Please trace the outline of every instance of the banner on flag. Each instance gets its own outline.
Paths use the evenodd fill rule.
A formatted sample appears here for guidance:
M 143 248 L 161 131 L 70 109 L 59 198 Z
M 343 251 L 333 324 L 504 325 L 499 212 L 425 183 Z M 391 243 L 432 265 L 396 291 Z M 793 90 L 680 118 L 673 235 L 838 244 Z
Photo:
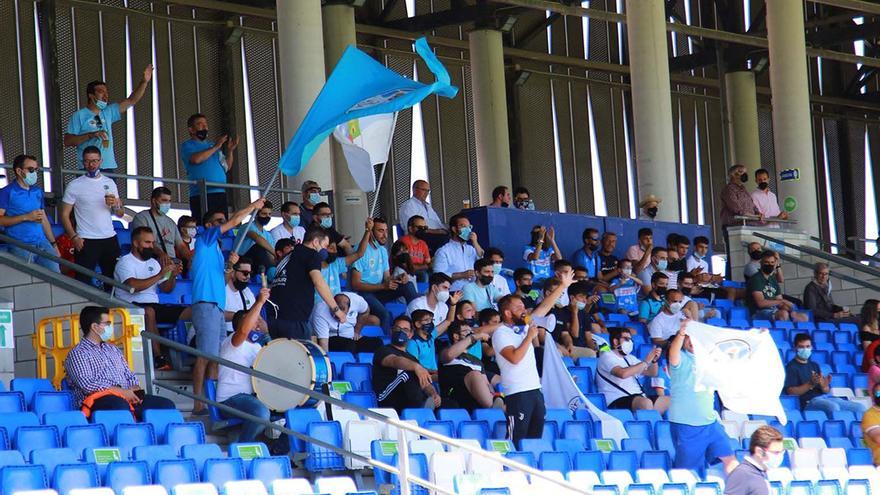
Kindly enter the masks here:
M 438 94 L 447 98 L 454 98 L 458 92 L 458 88 L 451 85 L 449 73 L 433 53 L 423 37 L 414 42 L 416 51 L 436 79 L 434 83 L 426 84 L 406 78 L 394 72 L 354 46 L 348 46 L 285 150 L 279 162 L 280 171 L 289 176 L 297 175 L 314 154 L 321 143 L 340 125 L 372 115 L 393 113 L 413 106 L 431 94 Z M 363 132 L 364 121 L 359 123 Z
M 360 189 L 366 192 L 371 192 L 376 190 L 374 166 L 387 162 L 392 141 L 395 123 L 395 113 L 366 116 L 338 125 L 333 132 L 334 139 L 340 144 L 351 174 Z
M 716 390 L 725 407 L 736 413 L 772 416 L 778 417 L 781 423 L 785 425 L 786 417 L 779 397 L 785 381 L 785 371 L 777 348 L 768 331 L 756 329 L 745 331 L 727 329 L 690 321 L 685 328 L 693 346 L 696 375 L 695 384 L 696 391 Z

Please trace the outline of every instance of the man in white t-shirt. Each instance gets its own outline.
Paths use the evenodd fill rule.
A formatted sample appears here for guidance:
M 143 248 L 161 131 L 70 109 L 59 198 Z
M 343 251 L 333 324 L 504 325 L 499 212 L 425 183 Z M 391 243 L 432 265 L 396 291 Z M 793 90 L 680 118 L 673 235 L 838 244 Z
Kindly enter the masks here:
M 687 319 L 682 310 L 684 308 L 683 295 L 681 291 L 677 289 L 669 289 L 666 293 L 665 301 L 661 310 L 648 325 L 648 331 L 653 343 L 661 347 L 665 347 L 671 337 L 677 333 L 681 325 L 681 321 Z
M 507 295 L 499 301 L 499 312 L 501 316 L 502 324 L 492 335 L 492 345 L 501 374 L 501 381 L 505 395 L 504 400 L 508 425 L 507 439 L 513 441 L 516 446 L 522 438 L 541 438 L 543 434 L 545 410 L 544 399 L 541 389 L 541 381 L 537 368 L 535 357 L 534 345 L 538 343 L 538 326 L 529 322 L 528 312 L 521 297 L 517 295 Z M 571 285 L 574 279 L 572 271 L 563 278 L 562 283 L 532 312 L 531 317 L 544 317 L 564 290 Z
M 226 337 L 220 348 L 220 357 L 246 367 L 251 367 L 262 347 L 258 343 L 267 334 L 257 328 L 261 309 L 271 294 L 269 289 L 263 288 L 255 302 L 247 312 L 241 311 L 236 312 L 232 321 L 235 330 L 233 334 Z M 217 401 L 243 412 L 269 421 L 271 413 L 268 407 L 255 397 L 250 375 L 223 366 L 219 366 L 216 396 Z M 244 420 L 238 442 L 253 442 L 265 429 L 264 424 Z
M 427 310 L 433 314 L 433 322 L 439 333 L 445 332 L 452 321 L 454 317 L 456 303 L 461 296 L 460 292 L 450 295 L 450 287 L 452 282 L 450 277 L 444 273 L 440 272 L 434 272 L 429 279 L 429 288 L 425 295 L 415 298 L 407 305 L 406 314 L 411 317 L 413 312 L 420 309 Z
M 108 275 L 114 273 L 115 266 L 120 254 L 120 250 L 111 214 L 123 218 L 124 211 L 117 187 L 113 180 L 102 175 L 100 171 L 102 161 L 101 152 L 96 146 L 87 146 L 83 152 L 83 163 L 87 174 L 75 179 L 68 184 L 63 195 L 61 209 L 61 219 L 65 232 L 71 240 L 74 248 L 75 263 L 93 271 L 100 264 L 102 274 Z M 78 273 L 76 279 L 88 284 L 92 284 L 92 277 Z M 72 212 L 75 216 L 76 228 L 74 228 L 70 218 Z M 104 287 L 108 292 L 111 287 Z
M 270 232 L 275 244 L 278 240 L 287 238 L 293 239 L 296 244 L 301 243 L 305 233 L 305 229 L 301 225 L 301 209 L 297 203 L 288 201 L 281 205 L 281 209 L 282 223 L 272 229 Z
M 132 248 L 130 253 L 122 257 L 116 265 L 113 275 L 115 280 L 132 288 L 136 292 L 130 293 L 114 287 L 113 296 L 121 300 L 132 303 L 144 308 L 144 320 L 147 331 L 158 333 L 157 324 L 175 323 L 182 317 L 190 319 L 190 309 L 180 305 L 159 304 L 157 288 L 166 293 L 173 291 L 176 284 L 176 277 L 181 273 L 182 265 L 174 262 L 168 257 L 164 258 L 166 264 L 162 265 L 157 260 L 161 254 L 155 247 L 155 237 L 150 227 L 142 226 L 132 230 Z M 167 359 L 163 356 L 158 341 L 152 341 L 154 356 L 154 367 L 160 370 L 171 369 Z
M 336 318 L 324 300 L 317 302 L 311 316 L 311 322 L 313 334 L 318 340 L 318 344 L 326 351 L 356 352 L 373 352 L 384 344 L 380 338 L 360 336 L 362 328 L 367 325 L 379 325 L 379 319 L 375 316 L 371 315 L 368 303 L 363 297 L 353 292 L 344 291 L 335 295 L 334 299 L 337 305 L 346 315 L 345 321 L 341 322 Z
M 619 327 L 609 329 L 612 351 L 600 353 L 596 374 L 596 382 L 598 391 L 604 395 L 609 409 L 628 409 L 634 411 L 639 409 L 656 410 L 662 415 L 669 406 L 669 398 L 665 396 L 650 398 L 646 396 L 638 378 L 644 376 L 655 377 L 658 373 L 658 361 L 661 355 L 661 348 L 655 347 L 642 361 L 632 355 L 633 347 L 632 332 L 629 328 Z
M 249 286 L 252 273 L 252 261 L 247 257 L 240 257 L 237 262 L 233 265 L 233 272 L 228 278 L 225 288 L 226 292 L 224 312 L 224 316 L 226 323 L 226 331 L 227 335 L 234 331 L 232 323 L 232 319 L 235 313 L 241 310 L 247 311 L 252 307 L 255 302 L 256 298 Z M 257 323 L 259 330 L 264 332 L 268 332 L 268 327 L 266 322 L 261 316 Z
M 511 293 L 508 281 L 504 274 L 512 277 L 513 273 L 512 270 L 503 268 L 504 256 L 503 251 L 495 247 L 488 247 L 484 253 L 484 257 L 492 261 L 494 270 L 494 276 L 492 284 L 496 287 L 499 299 Z

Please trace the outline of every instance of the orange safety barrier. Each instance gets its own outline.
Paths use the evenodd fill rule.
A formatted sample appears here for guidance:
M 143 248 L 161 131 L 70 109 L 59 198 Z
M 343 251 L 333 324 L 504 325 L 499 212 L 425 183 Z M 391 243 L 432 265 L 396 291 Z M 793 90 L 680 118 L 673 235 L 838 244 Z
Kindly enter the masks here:
M 48 361 L 50 355 L 54 362 L 54 372 L 51 379 L 54 386 L 59 390 L 66 373 L 63 364 L 69 351 L 80 342 L 82 335 L 79 323 L 79 313 L 45 318 L 39 321 L 32 339 L 37 358 L 37 377 L 42 378 L 49 378 Z M 132 354 L 132 339 L 139 336 L 140 326 L 132 322 L 132 318 L 127 309 L 123 308 L 110 308 L 110 320 L 114 325 L 114 337 L 109 342 L 122 348 L 124 356 L 130 367 L 134 370 L 134 364 Z M 68 342 L 65 342 L 65 322 L 69 331 Z M 116 321 L 121 321 L 121 335 L 116 328 Z M 51 345 L 47 336 L 47 332 L 52 332 Z

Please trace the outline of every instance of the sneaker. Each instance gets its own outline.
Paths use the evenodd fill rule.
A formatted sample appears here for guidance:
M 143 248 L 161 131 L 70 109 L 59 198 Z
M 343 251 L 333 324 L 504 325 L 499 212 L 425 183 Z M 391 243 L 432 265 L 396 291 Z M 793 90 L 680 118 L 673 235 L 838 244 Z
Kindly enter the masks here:
M 497 396 L 493 399 L 492 408 L 504 410 L 505 408 L 503 399 L 501 396 Z
M 170 363 L 164 355 L 154 358 L 154 369 L 157 371 L 167 371 L 173 369 Z

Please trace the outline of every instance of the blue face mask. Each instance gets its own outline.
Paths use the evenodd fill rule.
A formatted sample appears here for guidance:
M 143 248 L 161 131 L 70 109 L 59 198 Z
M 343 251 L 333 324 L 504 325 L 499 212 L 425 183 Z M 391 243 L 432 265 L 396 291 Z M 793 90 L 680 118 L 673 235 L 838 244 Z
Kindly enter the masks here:
M 248 341 L 262 345 L 262 341 L 267 337 L 267 335 L 257 330 L 251 330 L 248 335 Z
M 99 99 L 95 99 L 95 106 L 100 110 L 104 110 L 108 105 L 108 103 L 103 100 Z
M 328 258 L 329 254 L 330 253 L 326 250 L 328 249 L 320 249 L 322 250 L 318 251 L 319 257 L 322 262 L 327 260 L 326 259 Z
M 296 227 L 300 225 L 300 216 L 298 215 L 293 215 L 288 219 L 288 224 L 292 227 Z
M 106 342 L 112 339 L 114 335 L 114 329 L 112 324 L 108 325 L 102 327 L 102 331 L 100 335 L 102 341 Z
M 332 226 L 332 218 L 330 217 L 325 217 L 321 219 L 320 223 L 321 227 L 325 228 L 325 229 L 333 227 Z
M 321 197 L 320 193 L 314 192 L 313 192 L 309 194 L 308 198 L 310 203 L 314 204 L 313 205 L 318 203 L 321 202 Z
M 391 337 L 392 339 L 392 344 L 398 346 L 402 346 L 406 344 L 409 340 L 409 338 L 406 332 L 398 330 L 393 332 Z
M 577 305 L 578 310 L 582 310 L 585 309 L 586 305 L 586 303 L 578 300 Z
M 432 331 L 433 333 L 434 328 L 434 324 L 435 323 L 431 322 L 430 323 L 424 324 L 422 326 L 423 331 L 430 335 Z
M 797 351 L 797 357 L 803 360 L 808 360 L 811 356 L 812 352 L 812 348 L 798 348 Z
M 171 207 L 171 203 L 160 203 L 158 206 L 158 210 L 161 214 L 166 215 L 170 212 Z
M 460 228 L 459 236 L 462 240 L 467 241 L 468 241 L 472 232 L 472 226 L 468 226 L 461 229 Z
M 668 265 L 668 261 L 664 259 L 665 260 L 659 260 L 657 264 L 657 266 L 658 270 L 663 271 L 667 269 Z
M 36 184 L 37 182 L 38 177 L 36 171 L 32 172 L 28 172 L 25 176 L 23 180 L 28 186 L 32 186 Z

